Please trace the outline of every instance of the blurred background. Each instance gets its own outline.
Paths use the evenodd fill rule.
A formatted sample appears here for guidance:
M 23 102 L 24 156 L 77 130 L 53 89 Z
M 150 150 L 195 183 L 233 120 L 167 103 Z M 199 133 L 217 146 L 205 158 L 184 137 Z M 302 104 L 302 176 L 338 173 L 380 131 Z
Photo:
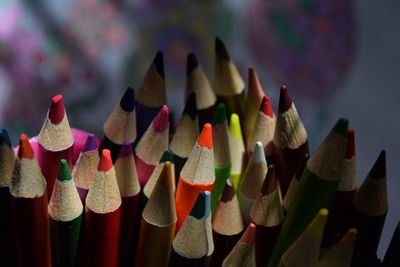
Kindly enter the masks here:
M 186 54 L 194 51 L 211 80 L 213 68 L 213 51 L 215 35 L 222 38 L 246 81 L 247 69 L 251 66 L 257 70 L 266 93 L 277 107 L 280 83 L 288 86 L 308 132 L 312 151 L 319 144 L 338 117 L 347 117 L 356 132 L 358 170 L 360 181 L 364 179 L 381 149 L 387 149 L 388 169 L 389 211 L 378 255 L 383 256 L 400 216 L 399 186 L 400 172 L 398 162 L 400 158 L 399 125 L 400 107 L 398 103 L 400 75 L 398 67 L 400 60 L 399 46 L 400 2 L 395 0 L 378 1 L 324 0 L 227 0 L 223 1 L 203 0 L 192 1 L 176 0 L 58 0 L 0 0 L 0 127 L 9 130 L 12 141 L 16 144 L 19 133 L 24 132 L 32 136 L 38 133 L 53 95 L 63 93 L 71 126 L 84 129 L 101 136 L 102 125 L 128 85 L 135 88 L 140 85 L 143 75 L 156 52 L 161 49 L 164 53 L 169 106 L 177 118 L 182 110 L 185 80 Z

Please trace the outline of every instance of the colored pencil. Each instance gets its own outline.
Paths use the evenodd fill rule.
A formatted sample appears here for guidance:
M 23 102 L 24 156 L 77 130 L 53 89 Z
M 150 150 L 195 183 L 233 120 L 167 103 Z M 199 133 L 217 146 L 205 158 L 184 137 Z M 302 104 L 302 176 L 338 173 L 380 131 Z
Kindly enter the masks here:
M 308 161 L 300 182 L 299 188 L 287 215 L 270 260 L 267 266 L 272 267 L 277 266 L 282 255 L 304 230 L 318 211 L 322 208 L 328 208 L 335 194 L 343 168 L 343 160 L 345 153 L 348 121 L 340 118 L 333 128 Z
M 214 250 L 214 245 L 212 236 L 211 223 L 210 196 L 210 191 L 204 191 L 199 193 L 196 201 L 181 228 L 177 233 L 173 241 L 170 266 L 179 267 L 193 266 L 194 267 L 208 267 L 210 258 Z
M 322 245 L 323 248 L 327 248 L 338 242 L 341 237 L 347 230 L 347 221 L 351 214 L 352 206 L 348 203 L 352 203 L 358 184 L 355 153 L 355 146 L 354 129 L 349 128 L 347 134 L 347 139 L 346 152 L 343 165 L 343 172 L 336 192 L 329 209 L 330 211 L 326 225 Z
M 400 223 L 398 223 L 394 232 L 391 240 L 389 245 L 387 249 L 381 266 L 384 267 L 391 267 L 400 266 L 400 254 L 398 253 L 400 249 Z
M 217 37 L 215 41 L 215 58 L 214 73 L 212 85 L 217 97 L 218 101 L 223 103 L 227 106 L 228 116 L 229 116 L 233 113 L 239 114 L 240 118 L 244 118 L 245 100 L 245 85 L 243 80 L 228 52 L 224 44 L 221 39 Z
M 214 252 L 211 258 L 210 266 L 221 266 L 223 261 L 233 248 L 240 238 L 244 229 L 244 226 L 237 197 L 231 180 L 229 178 L 227 181 L 215 212 L 212 218 L 212 225 L 214 245 Z
M 119 266 L 132 266 L 134 262 L 132 253 L 135 249 L 134 245 L 136 240 L 135 231 L 138 227 L 139 219 L 140 189 L 141 189 L 136 171 L 136 167 L 133 155 L 131 142 L 125 142 L 122 146 L 114 167 L 122 202 L 121 205 L 121 235 L 119 249 Z
M 325 224 L 327 219 L 328 213 L 328 209 L 321 209 L 315 217 L 304 231 L 298 238 L 283 254 L 279 264 L 279 267 L 317 266 L 318 261 L 320 252 L 320 246 L 322 239 Z
M 84 257 L 84 262 L 83 266 L 95 266 L 114 267 L 118 266 L 120 232 L 121 210 L 121 199 L 116 178 L 115 170 L 112 164 L 111 152 L 105 148 L 101 155 L 97 171 L 90 188 L 86 199 L 84 232 L 85 236 Z
M 177 218 L 176 214 L 174 198 L 173 185 L 175 181 L 175 177 L 173 177 L 170 162 L 165 162 L 164 167 L 149 199 L 143 211 L 142 215 L 138 245 L 136 252 L 136 261 L 135 266 L 153 266 L 155 267 L 168 266 L 171 248 L 174 235 Z
M 244 129 L 243 133 L 244 133 L 246 145 L 247 144 L 251 136 L 256 123 L 258 112 L 260 105 L 265 94 L 260 82 L 257 74 L 254 68 L 249 68 L 248 73 L 248 93 L 246 99 L 246 105 L 245 115 L 243 123 L 244 125 Z
M 136 145 L 145 132 L 162 107 L 166 104 L 166 91 L 164 71 L 164 66 L 163 53 L 160 51 L 158 51 L 148 69 L 145 75 L 142 83 L 136 92 L 136 105 L 137 127 L 137 138 Z
M 62 159 L 60 162 L 59 173 L 58 177 L 54 185 L 52 195 L 49 202 L 48 209 L 50 229 L 52 250 L 52 254 L 53 266 L 66 267 L 72 267 L 76 266 L 80 236 L 83 213 L 83 206 L 74 182 L 72 179 L 66 160 Z
M 196 96 L 196 106 L 198 114 L 199 120 L 199 126 L 201 130 L 203 128 L 205 123 L 211 123 L 215 112 L 217 99 L 215 94 L 207 77 L 202 68 L 199 64 L 197 59 L 194 53 L 190 53 L 187 58 L 187 66 L 186 93 L 186 100 L 190 94 L 194 92 Z
M 284 216 L 280 201 L 277 178 L 276 177 L 274 165 L 269 165 L 267 174 L 256 200 L 250 212 L 250 218 L 256 225 L 255 255 L 256 257 L 256 266 L 266 266 L 271 255 L 282 225 L 284 218 Z
M 39 134 L 38 139 L 41 157 L 40 166 L 47 183 L 47 196 L 50 198 L 56 178 L 58 174 L 59 162 L 62 159 L 66 159 L 71 170 L 72 164 L 72 153 L 74 140 L 72 135 L 64 105 L 62 95 L 58 95 L 54 97 L 53 96 L 51 105 Z
M 224 260 L 221 267 L 256 267 L 255 258 L 255 244 L 256 224 L 250 223 L 243 234 L 238 242 L 232 250 Z
M 173 136 L 170 145 L 170 149 L 174 152 L 175 175 L 176 182 L 178 179 L 181 171 L 188 157 L 191 152 L 194 145 L 199 134 L 199 125 L 197 113 L 196 108 L 196 97 L 194 93 L 191 93 L 187 101 L 179 122 L 178 126 Z
M 351 263 L 352 259 L 354 245 L 357 235 L 358 230 L 354 228 L 350 228 L 340 240 L 339 242 L 328 249 L 322 252 L 317 267 L 336 267 L 338 266 L 343 267 L 351 267 Z
M 357 238 L 355 243 L 352 261 L 352 266 L 379 266 L 380 262 L 376 254 L 388 208 L 386 177 L 386 166 L 385 151 L 383 150 L 380 154 L 369 173 L 356 193 L 353 200 L 353 209 L 351 222 L 351 226 L 357 228 L 358 232 Z
M 97 144 L 95 135 L 89 134 L 87 137 L 85 145 L 72 171 L 72 177 L 73 177 L 79 194 L 81 199 L 82 203 L 85 204 L 86 197 L 94 177 L 96 173 L 98 164 L 100 159 L 97 149 Z
M 213 136 L 214 158 L 215 177 L 215 181 L 213 189 L 211 196 L 211 209 L 214 214 L 219 199 L 224 189 L 226 182 L 230 175 L 231 168 L 231 164 L 229 138 L 229 131 L 227 123 L 226 111 L 224 103 L 219 103 L 213 120 L 213 130 L 212 128 Z
M 245 171 L 238 191 L 238 195 L 241 211 L 245 224 L 248 224 L 250 221 L 249 214 L 250 216 L 250 210 L 254 204 L 261 188 L 268 170 L 267 163 L 265 157 L 263 146 L 262 142 L 257 142 L 256 146 Z
M 264 145 L 264 151 L 266 155 L 267 162 L 270 164 L 274 164 L 273 155 L 274 155 L 273 138 L 275 127 L 275 119 L 270 100 L 268 96 L 264 96 L 260 105 L 255 127 L 249 140 L 247 148 L 251 153 L 255 146 L 256 142 L 259 141 Z
M 11 199 L 10 199 L 13 212 L 14 235 L 17 247 L 17 262 L 16 266 L 45 267 L 52 266 L 50 244 L 50 237 L 47 207 L 46 182 L 37 162 L 34 153 L 26 135 L 21 133 L 18 155 L 10 188 Z
M 230 178 L 234 184 L 235 190 L 239 191 L 238 190 L 243 169 L 243 163 L 245 151 L 245 146 L 241 129 L 240 124 L 240 118 L 236 113 L 232 113 L 230 120 L 229 129 L 229 145 L 231 154 L 231 158 L 232 164 L 231 169 Z
M 189 214 L 192 208 L 195 203 L 199 193 L 203 191 L 212 191 L 215 179 L 213 147 L 212 128 L 210 124 L 206 123 L 203 128 L 191 153 L 181 172 L 175 196 L 176 202 L 177 217 L 178 217 L 176 228 L 176 232 L 178 232 L 185 219 Z
M 15 250 L 13 246 L 13 240 L 14 238 L 10 230 L 12 225 L 11 218 L 10 196 L 9 189 L 10 186 L 16 159 L 16 156 L 7 132 L 4 128 L 0 132 L 0 211 L 2 215 L 2 219 L 0 219 L 0 266 L 12 266 L 15 258 Z
M 307 155 L 303 160 L 298 169 L 290 184 L 286 194 L 283 200 L 282 206 L 283 206 L 285 212 L 287 213 L 293 203 L 293 201 L 296 197 L 296 194 L 298 190 L 300 182 L 302 176 L 308 160 L 309 156 Z
M 290 96 L 286 86 L 281 86 L 280 90 L 280 94 L 278 114 L 276 121 L 273 143 L 275 148 L 275 157 L 276 169 L 282 196 L 285 196 L 291 181 L 303 159 L 308 153 L 308 140 L 307 133 L 298 114 L 296 107 Z
M 114 164 L 117 159 L 120 151 L 124 142 L 134 142 L 137 134 L 136 125 L 135 98 L 135 93 L 133 88 L 128 87 L 121 99 L 116 105 L 104 124 L 103 127 L 104 135 L 102 140 L 99 146 L 99 152 L 103 151 L 103 149 L 110 149 L 112 158 Z
M 135 158 L 136 168 L 141 188 L 144 187 L 155 167 L 158 163 L 164 151 L 168 149 L 169 139 L 169 129 L 168 112 L 168 108 L 165 104 L 151 123 L 151 124 L 140 140 L 135 149 Z
M 149 179 L 143 189 L 143 199 L 144 205 L 150 197 L 153 190 L 161 173 L 164 168 L 165 162 L 170 162 L 171 166 L 170 170 L 171 170 L 173 177 L 175 177 L 174 160 L 174 155 L 172 150 L 165 150 L 158 164 L 154 169 Z M 173 192 L 175 192 L 176 186 L 174 182 L 173 187 Z

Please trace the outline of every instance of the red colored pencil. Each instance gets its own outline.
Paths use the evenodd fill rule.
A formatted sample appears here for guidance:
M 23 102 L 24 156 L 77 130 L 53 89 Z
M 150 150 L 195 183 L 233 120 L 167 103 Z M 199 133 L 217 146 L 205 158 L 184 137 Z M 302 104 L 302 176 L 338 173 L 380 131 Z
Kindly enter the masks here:
M 52 100 L 52 102 L 38 137 L 38 141 L 40 149 L 41 159 L 40 166 L 47 183 L 47 195 L 50 199 L 55 181 L 58 175 L 59 165 L 60 160 L 63 159 L 67 160 L 70 170 L 72 166 L 73 137 L 64 106 L 62 95 L 56 95 Z
M 98 167 L 98 170 L 94 178 L 86 199 L 85 219 L 84 262 L 84 266 L 94 266 L 115 267 L 118 265 L 121 215 L 121 197 L 119 191 L 114 168 L 112 164 L 111 154 L 109 150 L 105 149 L 102 153 Z
M 168 106 L 164 105 L 154 119 L 149 127 L 140 140 L 135 149 L 135 158 L 136 168 L 141 188 L 143 188 L 159 161 L 164 152 L 164 151 L 168 149 L 169 135 Z
M 18 262 L 17 266 L 44 267 L 52 266 L 51 258 L 50 239 L 47 205 L 46 182 L 37 162 L 28 138 L 25 134 L 21 134 L 20 139 L 20 147 L 12 181 L 10 190 L 11 196 L 11 203 L 13 212 L 14 236 L 16 240 L 17 248 Z

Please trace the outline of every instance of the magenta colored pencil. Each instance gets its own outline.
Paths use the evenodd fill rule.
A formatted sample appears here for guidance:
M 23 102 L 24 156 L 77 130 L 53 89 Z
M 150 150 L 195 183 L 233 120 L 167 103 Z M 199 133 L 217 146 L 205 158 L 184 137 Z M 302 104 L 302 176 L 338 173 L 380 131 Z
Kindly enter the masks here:
M 135 149 L 135 158 L 136 168 L 141 187 L 144 187 L 149 178 L 160 159 L 164 151 L 168 149 L 169 135 L 168 107 L 165 104 L 154 119 L 149 127 L 140 140 Z

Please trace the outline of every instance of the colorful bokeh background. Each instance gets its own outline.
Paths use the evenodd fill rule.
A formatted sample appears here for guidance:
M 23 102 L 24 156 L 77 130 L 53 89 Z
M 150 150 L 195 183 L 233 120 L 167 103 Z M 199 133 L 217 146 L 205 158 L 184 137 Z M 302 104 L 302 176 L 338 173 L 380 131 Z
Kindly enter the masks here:
M 224 40 L 243 77 L 247 80 L 247 68 L 251 66 L 256 68 L 266 92 L 277 106 L 279 84 L 287 84 L 308 131 L 312 150 L 316 147 L 338 117 L 347 117 L 356 130 L 359 179 L 364 178 L 381 149 L 386 149 L 388 156 L 388 175 L 390 208 L 379 251 L 383 255 L 395 226 L 400 217 L 398 193 L 400 172 L 397 162 L 400 157 L 400 127 L 397 122 L 400 112 L 398 101 L 400 76 L 398 72 L 400 37 L 397 31 L 400 25 L 400 1 L 390 0 L 384 2 L 344 0 L 235 0 L 231 1 L 201 0 L 190 1 L 180 0 L 34 0 L 0 0 L 0 128 L 8 128 L 14 145 L 20 132 L 24 132 L 32 136 L 38 133 L 52 96 L 63 93 L 70 123 L 73 127 L 85 129 L 100 136 L 103 123 L 127 86 L 137 87 L 152 58 L 158 50 L 164 51 L 169 107 L 177 116 L 183 108 L 186 55 L 190 52 L 195 52 L 209 77 L 212 78 L 214 37 L 219 36 Z

